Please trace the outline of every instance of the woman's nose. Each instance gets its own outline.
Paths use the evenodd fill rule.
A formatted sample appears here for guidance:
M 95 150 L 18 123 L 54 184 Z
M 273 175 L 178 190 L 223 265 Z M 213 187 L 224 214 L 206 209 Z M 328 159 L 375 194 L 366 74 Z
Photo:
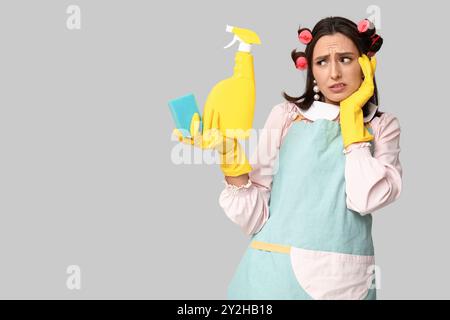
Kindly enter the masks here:
M 334 61 L 332 61 L 331 64 L 331 68 L 330 73 L 331 71 L 330 77 L 334 80 L 340 78 L 341 74 L 340 68 L 338 64 Z

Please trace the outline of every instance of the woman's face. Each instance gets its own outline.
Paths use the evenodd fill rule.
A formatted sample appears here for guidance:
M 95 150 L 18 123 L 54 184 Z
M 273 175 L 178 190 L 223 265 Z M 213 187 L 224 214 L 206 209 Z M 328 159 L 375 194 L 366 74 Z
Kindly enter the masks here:
M 318 40 L 314 48 L 312 63 L 313 62 L 312 72 L 319 88 L 325 98 L 325 102 L 338 105 L 340 101 L 348 97 L 361 86 L 363 74 L 361 68 L 358 62 L 359 53 L 357 48 L 353 42 L 347 37 L 341 33 L 323 36 Z M 344 85 L 334 90 L 329 87 L 340 83 Z

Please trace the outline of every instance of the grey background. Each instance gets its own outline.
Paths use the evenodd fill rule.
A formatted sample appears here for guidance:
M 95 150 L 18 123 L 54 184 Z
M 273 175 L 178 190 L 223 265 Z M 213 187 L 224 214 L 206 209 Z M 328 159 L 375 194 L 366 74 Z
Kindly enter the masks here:
M 450 298 L 448 290 L 450 262 L 448 255 L 449 233 L 448 187 L 448 118 L 450 114 L 446 99 L 448 76 L 447 10 L 442 1 L 403 2 L 397 1 L 225 1 L 81 1 L 15 1 L 0 2 L 0 91 L 0 298 L 52 298 L 225 299 L 227 286 L 248 243 L 248 237 L 227 218 L 218 204 L 218 197 L 224 186 L 218 165 L 175 165 L 171 160 L 173 122 L 167 106 L 168 100 L 190 92 L 194 92 L 201 109 L 212 85 L 231 74 L 236 47 L 222 49 L 233 37 L 224 31 L 227 24 L 254 29 L 261 37 L 262 45 L 254 47 L 257 94 L 255 128 L 261 128 L 272 107 L 282 101 L 282 89 L 295 96 L 304 88 L 304 79 L 293 66 L 289 53 L 295 48 L 304 49 L 295 36 L 299 24 L 311 27 L 321 18 L 332 15 L 346 16 L 356 22 L 367 16 L 366 7 L 377 4 L 381 10 L 381 34 L 386 41 L 378 55 L 377 77 L 381 110 L 393 113 L 399 118 L 402 130 L 400 159 L 404 169 L 403 192 L 399 200 L 374 214 L 374 236 L 377 264 L 381 267 L 382 286 L 378 293 L 380 299 Z M 66 29 L 66 7 L 73 4 L 81 7 L 81 30 Z M 68 290 L 66 268 L 70 265 L 81 266 L 82 290 Z

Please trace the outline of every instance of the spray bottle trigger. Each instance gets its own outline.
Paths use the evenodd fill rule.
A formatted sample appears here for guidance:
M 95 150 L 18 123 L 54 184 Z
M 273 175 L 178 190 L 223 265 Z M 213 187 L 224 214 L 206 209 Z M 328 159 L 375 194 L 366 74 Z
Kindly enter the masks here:
M 238 37 L 235 35 L 233 39 L 228 45 L 223 48 L 226 49 L 233 45 L 237 40 L 238 42 Z

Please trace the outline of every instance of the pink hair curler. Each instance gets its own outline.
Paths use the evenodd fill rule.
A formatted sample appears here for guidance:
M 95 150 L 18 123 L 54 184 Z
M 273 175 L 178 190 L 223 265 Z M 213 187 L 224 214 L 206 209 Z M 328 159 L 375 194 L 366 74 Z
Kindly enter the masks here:
M 301 56 L 296 59 L 296 68 L 303 71 L 303 70 L 307 69 L 308 65 L 307 59 L 303 56 Z
M 313 38 L 311 33 L 310 30 L 306 29 L 302 31 L 298 34 L 299 41 L 303 43 L 303 44 L 307 44 L 311 42 L 312 38 Z
M 374 27 L 373 23 L 369 20 L 367 19 L 363 19 L 358 23 L 357 28 L 360 33 L 364 33 L 365 32 L 369 29 L 373 29 Z

